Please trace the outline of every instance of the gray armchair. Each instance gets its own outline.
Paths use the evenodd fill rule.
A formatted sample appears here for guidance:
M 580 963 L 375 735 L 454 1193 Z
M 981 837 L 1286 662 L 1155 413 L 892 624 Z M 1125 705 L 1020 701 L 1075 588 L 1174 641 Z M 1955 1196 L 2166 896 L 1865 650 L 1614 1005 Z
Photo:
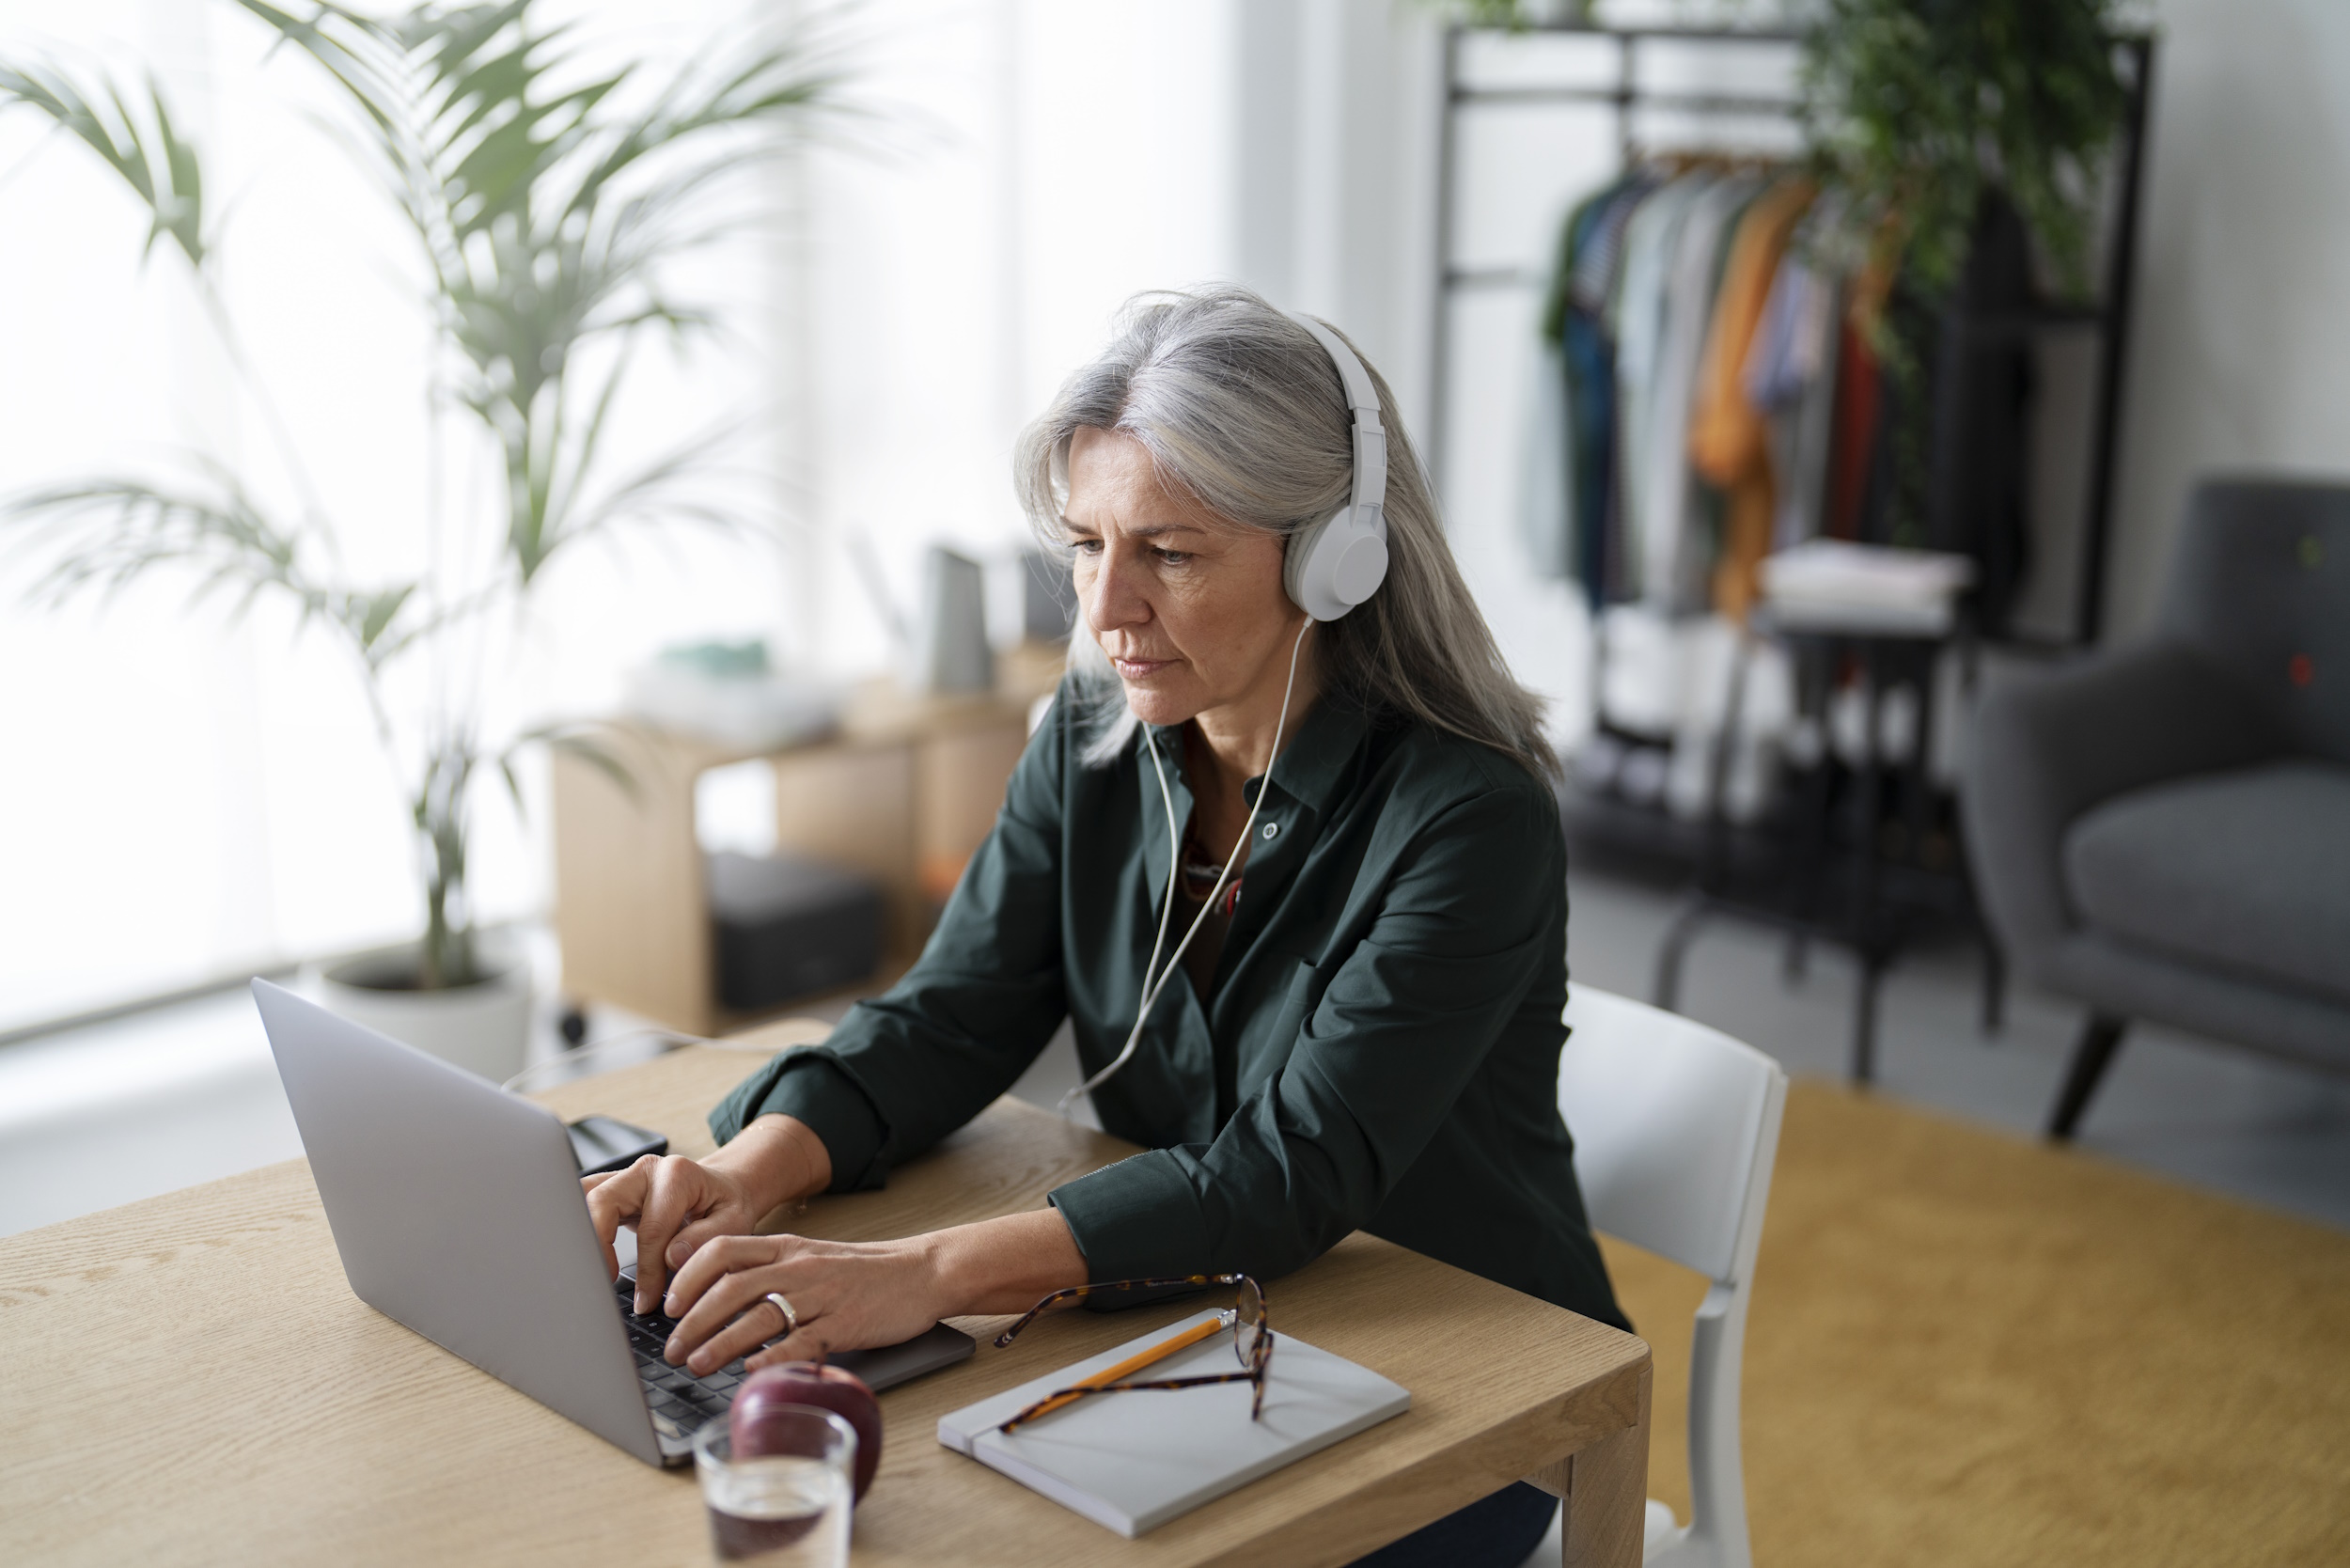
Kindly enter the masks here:
M 2069 1138 L 2132 1019 L 2154 1020 L 2334 1072 L 2350 1073 L 2350 486 L 2231 478 L 2201 483 L 2189 502 L 2155 633 L 2140 643 L 2058 668 L 2022 671 L 1991 683 L 1979 711 L 1961 795 L 1978 891 L 2011 965 L 2042 986 L 2086 1002 L 2091 1010 L 2048 1130 Z

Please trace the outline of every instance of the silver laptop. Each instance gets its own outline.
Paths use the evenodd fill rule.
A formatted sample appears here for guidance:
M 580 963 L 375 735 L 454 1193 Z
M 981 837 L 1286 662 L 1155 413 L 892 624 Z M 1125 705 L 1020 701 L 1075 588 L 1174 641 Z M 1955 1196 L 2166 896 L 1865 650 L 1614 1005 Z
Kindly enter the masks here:
M 722 1419 L 744 1372 L 740 1361 L 701 1379 L 660 1359 L 669 1320 L 632 1312 L 633 1266 L 613 1281 L 588 1215 L 567 1128 L 556 1115 L 474 1074 L 344 1019 L 258 978 L 251 985 L 349 1282 L 360 1300 L 651 1465 L 689 1464 L 691 1437 L 706 1420 Z M 967 1357 L 975 1347 L 967 1336 L 942 1324 L 905 1344 L 832 1357 L 879 1390 Z

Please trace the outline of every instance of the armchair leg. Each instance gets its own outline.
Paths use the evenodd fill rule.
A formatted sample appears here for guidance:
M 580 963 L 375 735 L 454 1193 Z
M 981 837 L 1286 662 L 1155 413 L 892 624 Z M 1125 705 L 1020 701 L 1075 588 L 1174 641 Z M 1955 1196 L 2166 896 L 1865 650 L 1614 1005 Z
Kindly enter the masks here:
M 2093 1011 L 2085 1024 L 2048 1129 L 2048 1137 L 2059 1141 L 2069 1141 L 2099 1082 L 2122 1044 L 2128 1019 Z

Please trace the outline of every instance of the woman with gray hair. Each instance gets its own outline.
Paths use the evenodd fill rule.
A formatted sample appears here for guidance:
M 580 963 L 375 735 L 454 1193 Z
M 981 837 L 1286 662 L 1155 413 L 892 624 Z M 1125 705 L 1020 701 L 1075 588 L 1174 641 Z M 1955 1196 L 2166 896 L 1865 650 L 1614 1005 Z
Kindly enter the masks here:
M 1141 297 L 1123 312 L 1107 352 L 1074 375 L 1018 443 L 1014 482 L 1037 530 L 1069 556 L 1083 615 L 1069 674 L 1015 772 L 995 830 L 969 865 L 919 963 L 886 995 L 855 1006 L 823 1046 L 783 1055 L 736 1089 L 710 1118 L 721 1148 L 708 1159 L 655 1158 L 590 1184 L 590 1209 L 607 1243 L 623 1223 L 638 1230 L 638 1309 L 679 1318 L 668 1355 L 696 1372 L 907 1341 L 945 1316 L 1008 1312 L 1115 1282 L 1243 1276 L 1241 1327 L 1255 1291 L 1361 1229 L 1606 1322 L 1623 1325 L 1584 1213 L 1555 1095 L 1565 982 L 1565 854 L 1536 699 L 1511 678 L 1449 552 L 1434 501 L 1386 387 L 1332 330 L 1230 287 Z M 749 1232 L 781 1203 L 870 1186 L 980 1112 L 1027 1068 L 1066 1016 L 1102 1126 L 1149 1151 L 1058 1188 L 1042 1210 L 896 1242 L 853 1245 Z M 1364 1560 L 1515 1564 L 1546 1529 L 1552 1499 L 1518 1484 Z

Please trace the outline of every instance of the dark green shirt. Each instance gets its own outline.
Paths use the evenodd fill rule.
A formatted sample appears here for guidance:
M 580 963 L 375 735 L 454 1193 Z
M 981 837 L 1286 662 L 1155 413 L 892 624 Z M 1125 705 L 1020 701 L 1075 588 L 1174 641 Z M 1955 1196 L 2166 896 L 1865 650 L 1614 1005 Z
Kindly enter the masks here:
M 1129 1063 L 1092 1097 L 1104 1128 L 1149 1150 L 1051 1193 L 1095 1280 L 1234 1270 L 1271 1279 L 1307 1263 L 1357 1228 L 1610 1324 L 1622 1324 L 1586 1218 L 1556 1097 L 1565 985 L 1565 854 L 1557 806 L 1548 788 L 1514 760 L 1476 744 L 1324 698 L 1309 712 L 1272 769 L 1232 922 L 1205 1003 L 1179 965 Z M 1110 766 L 1085 765 L 1083 723 L 1066 684 L 1015 770 L 995 828 L 972 860 L 917 964 L 885 996 L 857 1004 L 822 1047 L 784 1054 L 735 1089 L 709 1118 L 721 1143 L 765 1112 L 798 1116 L 825 1141 L 838 1191 L 870 1187 L 974 1117 L 1019 1077 L 1067 1015 L 1088 1074 L 1112 1059 L 1132 1028 L 1168 873 L 1168 822 L 1140 739 Z M 1179 731 L 1154 731 L 1181 831 L 1191 814 Z

